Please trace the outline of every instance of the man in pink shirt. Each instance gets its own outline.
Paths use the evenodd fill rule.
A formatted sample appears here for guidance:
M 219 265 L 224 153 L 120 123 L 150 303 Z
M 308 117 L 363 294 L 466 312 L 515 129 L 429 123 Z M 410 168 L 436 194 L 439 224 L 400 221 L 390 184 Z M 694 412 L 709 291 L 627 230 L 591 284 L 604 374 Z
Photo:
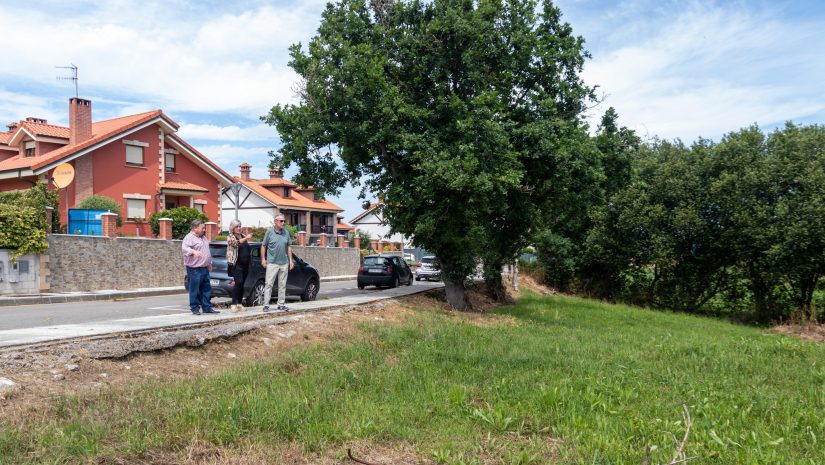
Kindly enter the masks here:
M 205 314 L 216 314 L 220 312 L 213 309 L 211 302 L 211 294 L 210 275 L 212 258 L 209 248 L 209 242 L 205 235 L 205 224 L 200 220 L 194 220 L 191 224 L 191 231 L 185 237 L 182 244 L 183 260 L 187 274 L 189 286 L 189 299 L 190 309 L 193 315 L 199 315 L 199 309 Z

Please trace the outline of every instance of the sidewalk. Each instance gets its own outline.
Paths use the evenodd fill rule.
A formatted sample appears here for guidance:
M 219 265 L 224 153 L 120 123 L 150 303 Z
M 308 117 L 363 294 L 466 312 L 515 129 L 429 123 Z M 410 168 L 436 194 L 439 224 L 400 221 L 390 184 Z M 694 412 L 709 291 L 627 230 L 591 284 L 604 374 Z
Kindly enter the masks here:
M 183 293 L 186 292 L 183 286 L 174 286 L 172 287 L 146 288 L 123 290 L 105 290 L 86 292 L 47 293 L 20 295 L 6 295 L 0 296 L 0 306 L 33 305 L 57 303 L 110 300 L 124 299 Z M 327 282 L 355 280 L 357 275 L 339 276 L 322 277 L 320 282 Z
M 84 337 L 98 337 L 111 334 L 138 333 L 144 331 L 175 327 L 194 327 L 232 320 L 243 320 L 263 318 L 280 318 L 315 310 L 344 306 L 359 305 L 427 291 L 444 286 L 441 282 L 424 285 L 406 286 L 374 292 L 367 295 L 348 296 L 307 302 L 289 303 L 290 311 L 285 313 L 262 313 L 262 307 L 250 307 L 246 312 L 234 313 L 223 311 L 219 314 L 194 316 L 186 312 L 178 314 L 153 316 L 76 324 L 45 326 L 0 331 L 0 348 L 49 342 Z

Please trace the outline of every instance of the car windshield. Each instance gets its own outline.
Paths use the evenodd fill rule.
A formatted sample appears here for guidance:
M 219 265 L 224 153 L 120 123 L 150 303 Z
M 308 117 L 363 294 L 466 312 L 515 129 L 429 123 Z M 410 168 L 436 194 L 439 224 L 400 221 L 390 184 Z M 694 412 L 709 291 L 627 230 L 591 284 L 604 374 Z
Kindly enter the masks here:
M 210 244 L 210 253 L 213 258 L 226 258 L 226 244 Z
M 435 262 L 435 258 L 433 257 L 424 257 L 421 259 L 421 263 L 428 264 L 434 264 Z
M 387 264 L 387 260 L 385 258 L 381 257 L 366 257 L 364 261 L 364 265 L 367 266 L 383 266 Z

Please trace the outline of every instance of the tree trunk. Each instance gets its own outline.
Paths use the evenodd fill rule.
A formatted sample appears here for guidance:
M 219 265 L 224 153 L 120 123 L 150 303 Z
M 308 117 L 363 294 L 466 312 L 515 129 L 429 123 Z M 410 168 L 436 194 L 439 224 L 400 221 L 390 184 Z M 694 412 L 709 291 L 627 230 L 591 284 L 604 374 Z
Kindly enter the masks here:
M 447 302 L 455 309 L 464 311 L 473 309 L 466 297 L 464 284 L 463 281 L 453 281 L 445 279 L 445 293 Z

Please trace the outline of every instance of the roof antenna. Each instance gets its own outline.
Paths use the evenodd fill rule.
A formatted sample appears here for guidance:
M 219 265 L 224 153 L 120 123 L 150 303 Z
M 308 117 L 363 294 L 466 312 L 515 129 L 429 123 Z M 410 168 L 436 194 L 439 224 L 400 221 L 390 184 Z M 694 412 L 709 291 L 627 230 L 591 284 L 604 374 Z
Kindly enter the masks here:
M 55 79 L 60 80 L 73 81 L 75 88 L 76 98 L 79 98 L 78 85 L 78 67 L 71 62 L 71 66 L 55 66 L 59 69 L 64 69 L 71 70 L 69 75 L 65 75 L 59 76 Z

